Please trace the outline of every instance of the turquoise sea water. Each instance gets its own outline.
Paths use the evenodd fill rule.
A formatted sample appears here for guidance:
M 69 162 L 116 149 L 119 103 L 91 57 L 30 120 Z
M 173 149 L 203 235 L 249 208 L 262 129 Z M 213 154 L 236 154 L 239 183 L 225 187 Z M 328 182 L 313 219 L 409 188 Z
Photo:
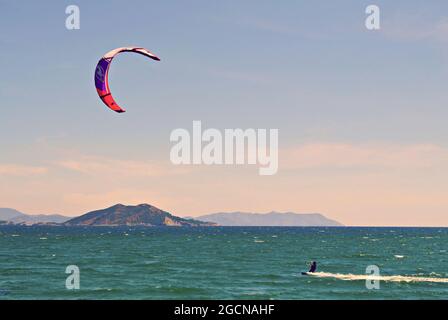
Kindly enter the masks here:
M 448 299 L 448 229 L 438 228 L 288 228 L 266 227 L 152 228 L 116 227 L 32 227 L 0 226 L 0 299 Z M 385 281 L 380 281 L 380 290 L 367 290 L 365 283 L 367 265 L 377 265 Z M 65 270 L 68 265 L 77 265 L 80 270 L 80 290 L 67 290 L 65 286 L 66 276 Z M 307 268 L 306 261 L 318 260 L 318 269 L 325 274 L 311 277 L 299 275 Z

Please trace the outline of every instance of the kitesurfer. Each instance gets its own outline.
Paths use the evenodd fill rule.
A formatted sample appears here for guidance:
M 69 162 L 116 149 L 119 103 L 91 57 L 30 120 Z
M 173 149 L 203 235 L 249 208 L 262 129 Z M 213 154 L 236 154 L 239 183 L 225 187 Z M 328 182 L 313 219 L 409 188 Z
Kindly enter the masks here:
M 317 268 L 317 263 L 316 261 L 312 261 L 310 265 L 310 269 L 309 269 L 308 273 L 312 273 L 316 272 Z

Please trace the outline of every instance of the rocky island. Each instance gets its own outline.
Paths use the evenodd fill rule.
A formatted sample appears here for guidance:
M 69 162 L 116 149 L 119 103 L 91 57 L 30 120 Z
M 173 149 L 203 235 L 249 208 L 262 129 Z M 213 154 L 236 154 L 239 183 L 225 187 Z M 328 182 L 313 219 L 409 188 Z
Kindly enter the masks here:
M 131 226 L 185 226 L 189 227 L 204 226 L 215 226 L 217 223 L 199 221 L 199 220 L 181 218 L 148 204 L 142 204 L 134 206 L 128 205 L 118 204 L 111 207 L 104 209 L 89 212 L 81 216 L 68 220 L 63 224 L 67 226 L 120 226 L 124 225 Z

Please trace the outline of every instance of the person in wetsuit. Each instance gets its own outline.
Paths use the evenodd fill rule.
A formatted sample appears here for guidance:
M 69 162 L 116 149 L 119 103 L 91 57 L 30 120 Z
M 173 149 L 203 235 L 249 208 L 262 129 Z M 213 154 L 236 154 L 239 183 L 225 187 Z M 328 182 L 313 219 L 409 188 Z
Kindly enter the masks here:
M 316 261 L 312 261 L 310 265 L 310 269 L 309 269 L 308 273 L 312 273 L 316 272 L 317 268 L 317 264 Z

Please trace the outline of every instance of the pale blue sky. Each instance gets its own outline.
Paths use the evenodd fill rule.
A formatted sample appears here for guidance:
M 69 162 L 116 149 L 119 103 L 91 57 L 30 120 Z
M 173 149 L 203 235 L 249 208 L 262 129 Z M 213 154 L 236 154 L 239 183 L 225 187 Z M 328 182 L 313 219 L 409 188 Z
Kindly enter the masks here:
M 0 1 L 0 94 L 2 109 L 0 120 L 0 163 L 46 166 L 65 156 L 75 154 L 124 160 L 167 161 L 170 146 L 169 135 L 174 128 L 190 128 L 192 120 L 201 120 L 206 127 L 227 128 L 279 128 L 280 146 L 285 148 L 315 143 L 338 143 L 360 146 L 374 144 L 405 146 L 427 144 L 448 148 L 446 77 L 448 69 L 448 1 L 287 1 Z M 93 72 L 98 59 L 110 49 L 129 45 L 147 47 L 162 59 L 157 63 L 138 55 L 119 55 L 111 66 L 110 85 L 115 98 L 129 112 L 118 115 L 105 107 L 98 98 L 93 83 Z M 373 32 L 364 27 L 365 7 L 370 4 L 380 5 L 382 30 Z M 77 4 L 81 11 L 81 30 L 69 31 L 65 28 L 65 6 Z M 80 185 L 90 182 L 52 168 L 53 179 L 78 181 Z M 19 190 L 30 186 L 19 181 L 22 177 L 7 177 Z M 300 172 L 290 173 L 290 187 L 303 177 Z M 17 206 L 16 200 L 0 206 Z M 36 205 L 37 210 L 47 210 L 43 205 Z M 211 205 L 198 211 L 212 210 Z M 300 210 L 300 206 L 284 208 Z M 63 200 L 58 209 L 63 212 Z M 275 209 L 275 203 L 265 209 Z M 189 207 L 189 215 L 195 210 Z

